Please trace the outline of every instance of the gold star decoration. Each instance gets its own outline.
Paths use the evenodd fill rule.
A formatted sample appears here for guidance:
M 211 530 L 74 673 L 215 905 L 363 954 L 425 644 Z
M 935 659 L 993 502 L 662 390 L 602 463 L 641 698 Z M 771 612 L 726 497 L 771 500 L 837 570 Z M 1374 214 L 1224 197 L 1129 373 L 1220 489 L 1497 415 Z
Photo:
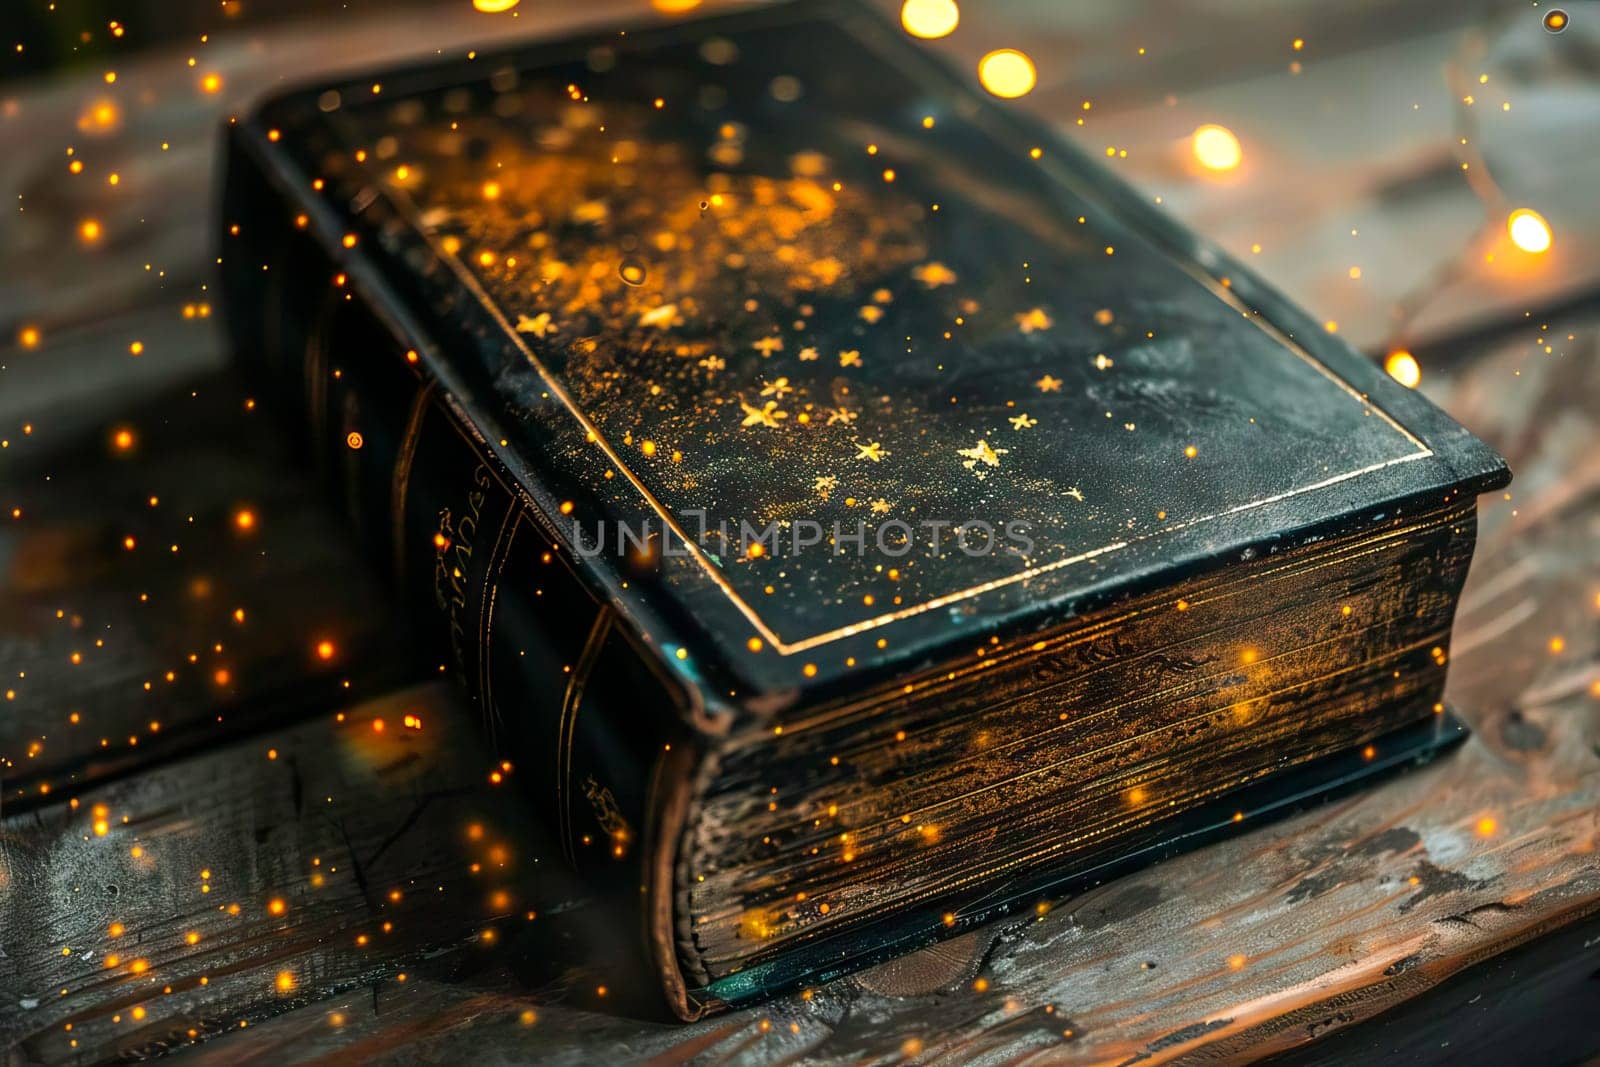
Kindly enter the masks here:
M 781 400 L 794 390 L 787 377 L 779 377 L 774 381 L 766 384 L 762 387 L 760 395 L 764 397 L 774 396 Z
M 814 489 L 822 500 L 827 501 L 830 497 L 831 492 L 838 486 L 839 481 L 836 476 L 829 475 L 816 478 L 814 482 Z
M 1024 412 L 1014 417 L 1009 417 L 1009 421 L 1014 429 L 1019 431 L 1037 425 L 1038 420 L 1033 418 Z
M 819 355 L 818 350 L 814 347 L 808 346 L 801 349 L 798 354 L 799 361 L 815 361 L 819 359 Z
M 713 354 L 698 361 L 698 365 L 712 374 L 726 368 L 726 362 L 720 356 Z
M 963 465 L 966 469 L 973 471 L 979 480 L 983 480 L 987 475 L 987 471 L 978 469 L 980 463 L 989 468 L 999 468 L 1001 455 L 1008 454 L 1009 450 L 1002 448 L 996 449 L 989 444 L 986 439 L 980 439 L 976 445 L 969 449 L 958 449 L 958 454 L 964 458 Z
M 1061 380 L 1047 374 L 1035 383 L 1038 389 L 1042 392 L 1059 392 L 1063 383 Z
M 1053 325 L 1053 321 L 1046 312 L 1039 308 L 1033 308 L 1026 312 L 1016 315 L 1015 319 L 1022 333 L 1029 334 L 1037 331 L 1050 329 Z
M 774 428 L 778 425 L 777 420 L 788 418 L 788 412 L 781 410 L 777 410 L 777 402 L 773 400 L 768 400 L 763 407 L 758 408 L 741 400 L 740 404 L 745 416 L 741 425 L 747 427 L 759 425 Z
M 829 414 L 826 425 L 838 424 L 849 425 L 857 418 L 857 413 L 845 407 L 834 408 Z
M 1084 496 L 1080 488 L 1076 486 L 1071 486 L 1065 490 L 1065 494 L 1080 502 L 1084 502 Z
M 887 514 L 891 510 L 891 506 L 887 500 L 881 497 L 871 503 L 871 509 L 874 514 Z
M 522 333 L 530 333 L 542 339 L 548 334 L 557 331 L 548 312 L 542 312 L 532 317 L 519 313 L 515 331 Z
M 844 350 L 839 353 L 839 364 L 841 368 L 848 367 L 860 367 L 863 365 L 861 355 L 858 350 Z
M 676 304 L 671 303 L 645 310 L 639 315 L 638 325 L 663 329 L 682 324 L 682 320 L 679 316 Z
M 934 261 L 913 268 L 911 274 L 914 279 L 929 289 L 951 284 L 957 281 L 957 275 L 942 263 Z
M 858 313 L 860 318 L 870 324 L 875 324 L 881 319 L 884 313 L 882 309 L 875 305 L 867 305 L 860 308 Z
M 764 358 L 770 358 L 774 352 L 782 351 L 784 347 L 782 337 L 769 336 L 760 339 L 752 344 L 752 348 L 760 352 Z
M 872 441 L 865 445 L 858 442 L 852 442 L 858 451 L 857 459 L 868 459 L 875 463 L 880 462 L 889 452 L 883 448 L 879 441 Z

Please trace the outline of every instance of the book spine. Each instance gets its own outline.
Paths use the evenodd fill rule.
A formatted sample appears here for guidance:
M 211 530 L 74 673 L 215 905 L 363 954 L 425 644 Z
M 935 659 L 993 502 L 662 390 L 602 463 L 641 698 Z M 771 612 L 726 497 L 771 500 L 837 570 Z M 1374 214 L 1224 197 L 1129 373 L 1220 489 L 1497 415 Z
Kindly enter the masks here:
M 677 1015 L 694 1018 L 703 1008 L 689 997 L 674 946 L 673 863 L 697 741 L 673 703 L 687 699 L 615 609 L 588 584 L 543 512 L 515 483 L 476 428 L 469 412 L 432 377 L 418 351 L 424 340 L 402 336 L 374 301 L 341 273 L 294 197 L 273 180 L 245 128 L 230 135 L 224 204 L 222 265 L 230 335 L 240 363 L 300 430 L 305 453 L 340 502 L 377 562 L 390 576 L 414 641 L 406 651 L 423 674 L 455 676 L 469 696 L 501 760 L 483 772 L 497 787 L 517 788 L 539 805 L 560 851 L 598 897 L 645 919 L 641 969 L 653 970 Z M 624 981 L 611 989 L 610 1004 L 630 990 Z

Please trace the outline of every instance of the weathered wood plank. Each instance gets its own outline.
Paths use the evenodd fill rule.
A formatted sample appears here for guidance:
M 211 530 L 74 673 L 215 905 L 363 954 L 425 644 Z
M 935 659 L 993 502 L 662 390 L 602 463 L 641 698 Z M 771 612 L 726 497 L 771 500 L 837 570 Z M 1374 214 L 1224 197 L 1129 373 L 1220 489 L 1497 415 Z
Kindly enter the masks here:
M 633 932 L 598 927 L 525 806 L 501 794 L 515 788 L 516 770 L 489 757 L 476 724 L 443 683 L 433 683 L 123 779 L 4 823 L 0 838 L 0 1041 L 23 1060 L 100 1059 L 197 1042 L 335 994 L 352 999 L 351 1020 L 398 994 L 407 1004 L 430 983 L 465 983 L 475 997 L 520 994 L 546 1000 L 580 984 L 590 1000 L 598 983 L 610 981 L 606 1002 L 654 1006 L 655 990 L 588 971 L 644 974 L 642 965 L 625 966 Z M 408 1028 L 428 1029 L 425 1011 L 407 1008 Z M 491 772 L 509 783 L 492 787 Z
M 270 414 L 249 408 L 233 379 L 213 372 L 142 400 L 72 400 L 71 429 L 30 434 L 8 448 L 5 502 L 22 516 L 0 525 L 0 657 L 5 713 L 0 715 L 0 766 L 6 811 L 65 788 L 283 717 L 287 709 L 328 708 L 383 689 L 414 671 L 400 656 L 405 640 L 361 554 L 305 473 L 290 461 L 288 443 Z M 132 435 L 126 450 L 115 443 L 122 431 Z

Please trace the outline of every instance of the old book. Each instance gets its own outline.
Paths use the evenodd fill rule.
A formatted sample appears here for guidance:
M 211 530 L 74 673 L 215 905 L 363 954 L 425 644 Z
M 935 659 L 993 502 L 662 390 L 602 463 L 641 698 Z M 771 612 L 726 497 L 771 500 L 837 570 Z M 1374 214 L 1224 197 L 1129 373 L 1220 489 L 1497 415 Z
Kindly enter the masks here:
M 421 638 L 418 666 L 462 678 L 507 761 L 489 772 L 541 799 L 567 853 L 593 886 L 642 921 L 668 1001 L 685 1017 L 856 969 L 1427 754 L 1461 734 L 1440 703 L 1455 602 L 1472 553 L 1476 494 L 1508 481 L 1502 459 L 1418 395 L 1394 383 L 1256 278 L 1065 143 L 948 71 L 896 29 L 853 5 L 804 4 L 454 59 L 286 93 L 231 128 L 220 240 L 230 327 L 241 357 L 302 420 L 308 448 L 399 588 Z

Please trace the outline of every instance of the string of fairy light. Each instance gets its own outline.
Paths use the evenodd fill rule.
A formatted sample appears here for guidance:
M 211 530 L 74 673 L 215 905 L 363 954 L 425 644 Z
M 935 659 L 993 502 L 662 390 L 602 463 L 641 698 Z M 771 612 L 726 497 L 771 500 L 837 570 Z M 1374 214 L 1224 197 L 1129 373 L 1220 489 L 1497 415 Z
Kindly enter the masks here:
M 1492 241 L 1502 218 L 1507 238 L 1516 249 L 1529 256 L 1542 256 L 1555 242 L 1549 221 L 1533 207 L 1514 204 L 1495 180 L 1475 143 L 1476 123 L 1471 111 L 1476 101 L 1466 83 L 1460 58 L 1450 64 L 1445 73 L 1456 103 L 1460 169 L 1485 207 L 1485 222 L 1463 242 L 1466 250 Z M 1412 389 L 1421 383 L 1421 367 L 1414 355 L 1400 342 L 1424 305 L 1441 291 L 1445 284 L 1462 276 L 1469 262 L 1465 254 L 1450 259 L 1419 287 L 1399 300 L 1391 344 L 1386 345 L 1385 370 L 1397 381 Z M 1038 81 L 1035 65 L 1025 53 L 1007 47 L 986 53 L 977 63 L 979 81 L 987 91 L 1000 98 L 1013 99 L 1028 94 Z M 1244 160 L 1244 148 L 1237 134 L 1221 124 L 1207 123 L 1196 127 L 1189 139 L 1189 148 L 1202 173 L 1223 174 L 1239 169 Z M 959 26 L 960 14 L 956 0 L 904 0 L 901 10 L 901 24 L 910 35 L 926 40 L 949 36 Z M 1568 28 L 1569 18 L 1562 9 L 1551 9 L 1542 16 L 1543 27 L 1554 35 Z M 1305 47 L 1304 38 L 1293 38 L 1290 50 L 1299 54 Z M 1291 72 L 1298 74 L 1302 67 L 1297 59 L 1291 63 Z M 1349 277 L 1359 279 L 1360 268 L 1352 267 Z M 1492 262 L 1495 254 L 1491 249 L 1484 254 Z M 1480 75 L 1479 84 L 1487 82 L 1487 75 Z M 1332 333 L 1337 327 L 1330 321 L 1328 328 Z

